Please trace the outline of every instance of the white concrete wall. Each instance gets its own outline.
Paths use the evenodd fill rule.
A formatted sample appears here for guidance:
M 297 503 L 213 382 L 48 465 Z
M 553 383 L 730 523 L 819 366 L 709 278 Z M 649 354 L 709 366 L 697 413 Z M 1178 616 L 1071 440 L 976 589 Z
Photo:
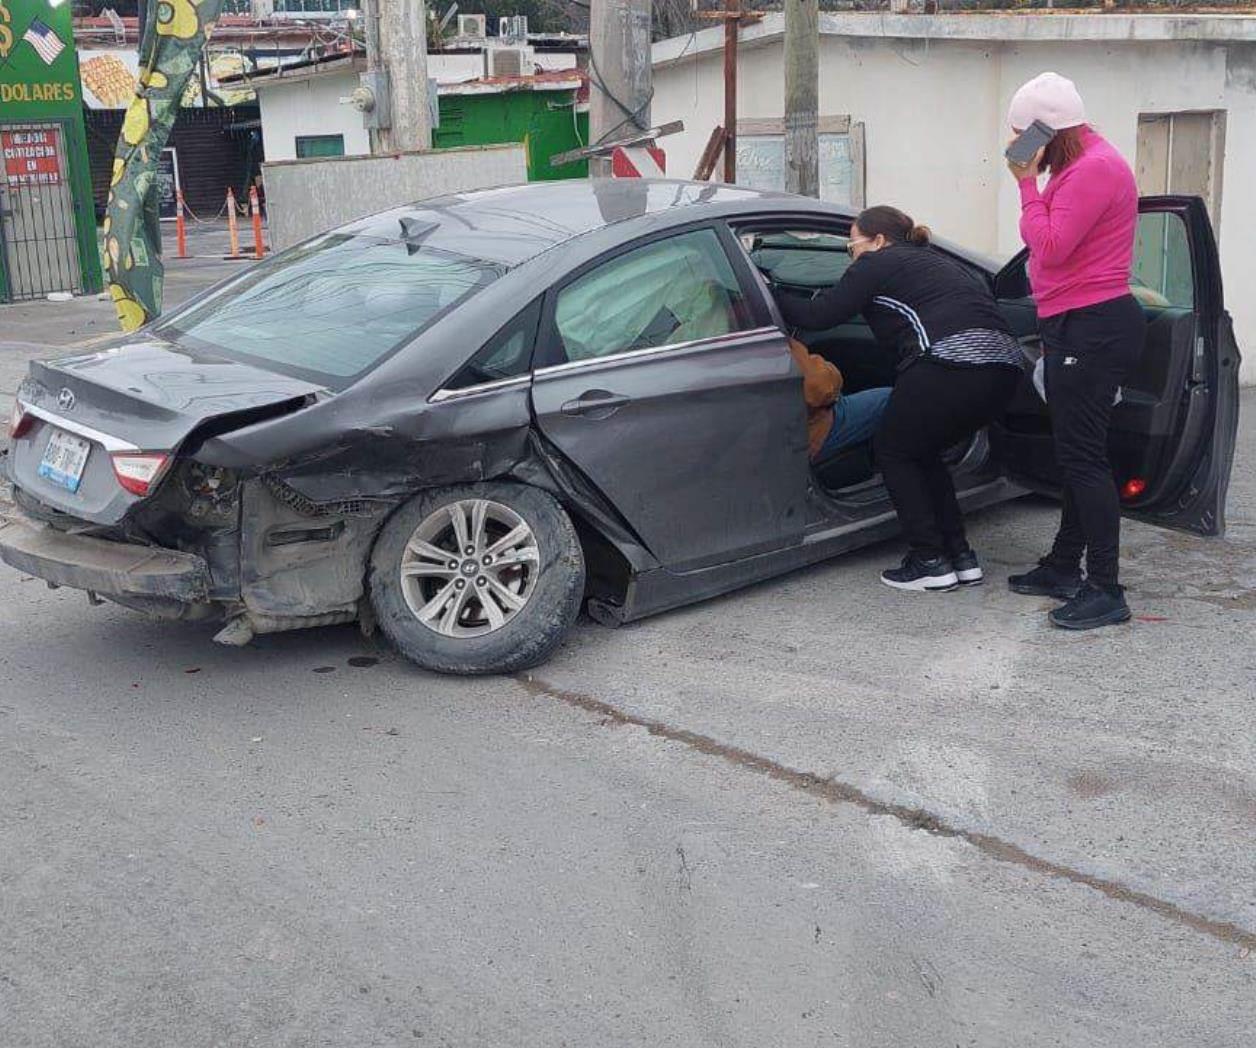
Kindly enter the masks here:
M 343 134 L 346 156 L 369 154 L 369 137 L 362 123 L 362 114 L 350 105 L 340 103 L 340 98 L 348 96 L 358 84 L 358 74 L 325 74 L 291 82 L 267 82 L 259 85 L 258 95 L 263 129 L 265 153 L 268 162 L 296 159 L 296 136 Z
M 1092 122 L 1134 162 L 1138 114 L 1196 109 L 1227 110 L 1226 150 L 1220 228 L 1222 271 L 1241 346 L 1248 348 L 1242 379 L 1256 384 L 1256 296 L 1246 290 L 1256 285 L 1256 247 L 1248 232 L 1256 226 L 1256 198 L 1246 188 L 1256 184 L 1256 44 L 1177 41 L 982 40 L 947 38 L 825 37 L 820 41 L 820 115 L 847 115 L 866 124 L 867 202 L 893 202 L 944 236 L 1003 258 L 1019 248 L 1017 195 L 1001 155 L 1008 135 L 1005 110 L 1017 86 L 1043 70 L 1053 69 L 1076 80 L 1086 100 Z M 722 57 L 717 51 L 657 66 L 654 71 L 653 123 L 683 119 L 686 131 L 663 140 L 671 176 L 690 177 L 712 128 L 722 122 Z M 783 110 L 782 42 L 779 37 L 741 47 L 738 86 L 740 117 L 781 117 Z
M 458 53 L 438 54 L 428 53 L 428 76 L 442 83 L 459 83 L 480 78 L 484 75 L 484 59 L 482 54 L 470 54 Z
M 572 53 L 548 52 L 534 52 L 534 60 L 537 71 L 560 71 L 570 69 L 575 69 L 579 66 L 576 54 Z
M 268 160 L 263 166 L 271 243 L 276 250 L 286 248 L 322 231 L 385 209 L 446 194 L 527 181 L 526 153 L 522 144 L 512 144 L 468 147 L 371 157 L 315 158 L 274 162 Z

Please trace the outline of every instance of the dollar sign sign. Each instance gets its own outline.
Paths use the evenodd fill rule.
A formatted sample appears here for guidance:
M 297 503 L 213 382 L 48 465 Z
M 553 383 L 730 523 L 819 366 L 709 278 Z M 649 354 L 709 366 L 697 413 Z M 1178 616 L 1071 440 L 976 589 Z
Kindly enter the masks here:
M 11 21 L 10 13 L 4 4 L 0 2 L 0 59 L 6 59 L 13 45 L 13 37 L 12 32 L 7 23 Z

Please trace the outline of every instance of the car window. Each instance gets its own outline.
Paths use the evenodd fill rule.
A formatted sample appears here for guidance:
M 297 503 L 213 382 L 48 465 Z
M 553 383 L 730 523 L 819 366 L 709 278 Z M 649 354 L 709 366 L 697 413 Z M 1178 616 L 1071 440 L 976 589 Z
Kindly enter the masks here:
M 524 375 L 530 370 L 532 355 L 542 299 L 538 299 L 500 329 L 443 388 L 450 390 L 457 390 Z
M 1194 286 L 1188 230 L 1183 217 L 1177 213 L 1150 212 L 1139 215 L 1131 288 L 1133 293 L 1144 305 L 1163 308 L 1168 306 L 1194 309 Z
M 847 238 L 833 233 L 802 231 L 742 234 L 742 241 L 753 263 L 772 283 L 811 288 L 827 287 L 837 283 L 845 273 L 852 260 L 847 252 Z
M 229 356 L 259 362 L 262 366 L 339 385 L 370 368 L 442 315 L 497 278 L 501 268 L 486 262 L 413 243 L 372 237 L 330 234 L 275 256 L 159 325 L 157 333 Z
M 1188 229 L 1182 215 L 1170 212 L 1144 212 L 1139 215 L 1130 284 L 1131 294 L 1145 307 L 1153 309 L 1175 308 L 1194 309 L 1194 281 Z M 1004 270 L 996 283 L 996 296 L 1002 300 L 1028 298 L 1031 294 L 1026 258 Z
M 716 232 L 704 229 L 655 242 L 618 256 L 572 282 L 556 296 L 555 323 L 566 360 L 577 361 L 723 335 L 750 327 L 740 287 Z

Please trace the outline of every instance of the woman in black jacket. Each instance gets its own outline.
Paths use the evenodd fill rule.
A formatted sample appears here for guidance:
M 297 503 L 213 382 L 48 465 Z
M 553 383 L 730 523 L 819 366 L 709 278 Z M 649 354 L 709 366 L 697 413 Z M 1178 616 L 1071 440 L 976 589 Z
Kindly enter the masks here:
M 984 279 L 930 246 L 930 232 L 895 207 L 877 206 L 863 211 L 852 226 L 848 249 L 855 260 L 838 283 L 809 299 L 783 292 L 777 299 L 787 323 L 804 329 L 825 330 L 862 314 L 881 345 L 899 356 L 899 374 L 874 441 L 875 455 L 910 548 L 901 565 L 882 572 L 885 584 L 903 590 L 943 591 L 983 581 L 982 568 L 968 543 L 950 472 L 942 454 L 998 417 L 1015 392 L 1022 375 L 1022 354 Z

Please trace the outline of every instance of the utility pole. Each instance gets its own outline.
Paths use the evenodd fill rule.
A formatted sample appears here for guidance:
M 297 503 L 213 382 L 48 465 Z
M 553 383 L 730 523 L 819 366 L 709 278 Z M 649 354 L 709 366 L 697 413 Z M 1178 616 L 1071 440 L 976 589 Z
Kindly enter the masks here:
M 738 43 L 741 9 L 739 0 L 725 0 L 725 10 L 724 27 L 725 31 L 724 50 L 724 128 L 725 132 L 724 157 L 724 182 L 731 184 L 736 182 L 737 75 L 738 55 Z
M 723 182 L 736 183 L 737 83 L 739 31 L 742 25 L 750 25 L 764 18 L 761 12 L 747 11 L 742 8 L 740 0 L 725 0 L 722 9 L 697 12 L 697 18 L 724 22 L 723 70 L 724 76 L 724 124 L 722 129 L 724 165 Z M 712 143 L 718 138 L 713 136 Z
M 819 193 L 818 122 L 818 0 L 785 0 L 785 27 L 784 50 L 785 71 L 784 146 L 785 191 L 817 198 Z
M 650 105 L 653 92 L 651 58 L 651 0 L 591 0 L 589 41 L 590 59 L 590 86 L 589 123 L 591 145 L 630 137 L 650 128 Z M 589 176 L 606 177 L 610 175 L 610 157 L 606 156 L 589 159 Z
M 431 145 L 431 118 L 428 99 L 426 6 L 423 0 L 368 0 L 364 6 L 367 61 L 372 100 L 369 111 L 376 126 L 371 132 L 372 152 L 383 153 L 429 149 Z

